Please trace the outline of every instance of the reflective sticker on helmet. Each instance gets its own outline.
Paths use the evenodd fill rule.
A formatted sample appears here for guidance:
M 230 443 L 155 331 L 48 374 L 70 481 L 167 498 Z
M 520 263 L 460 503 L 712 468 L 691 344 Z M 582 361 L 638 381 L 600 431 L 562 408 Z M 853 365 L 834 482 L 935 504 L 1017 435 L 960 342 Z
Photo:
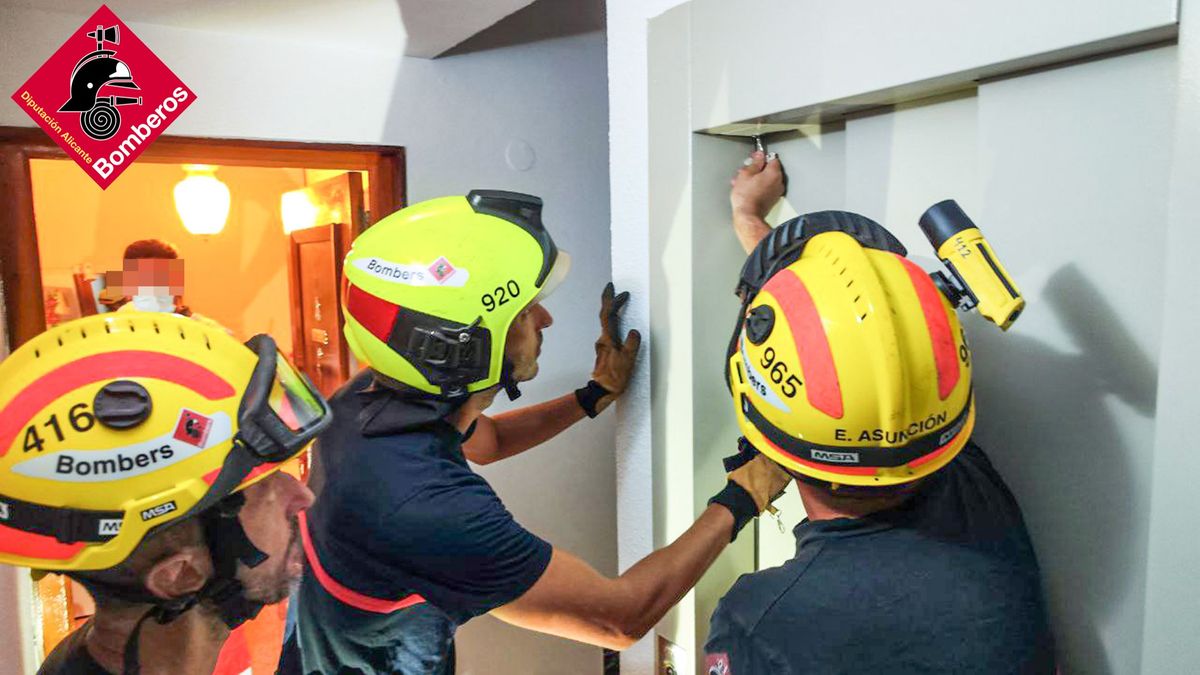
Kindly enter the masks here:
M 180 442 L 173 431 L 162 436 L 123 447 L 106 450 L 64 450 L 35 458 L 13 465 L 12 471 L 26 476 L 64 482 L 90 483 L 121 480 L 150 473 L 185 460 L 232 438 L 232 422 L 227 413 L 218 412 L 208 417 L 209 425 L 202 445 Z M 182 425 L 188 414 L 196 415 L 193 411 L 182 410 L 175 429 Z
M 844 407 L 837 370 L 823 322 L 812 297 L 804 283 L 793 270 L 789 269 L 773 275 L 761 291 L 775 298 L 788 322 L 800 363 L 800 369 L 806 380 L 806 392 L 809 403 L 818 410 L 836 419 L 841 419 L 844 414 Z
M 193 411 L 184 409 L 176 426 L 173 438 L 197 447 L 204 447 L 211 425 L 211 419 Z
M 0 519 L 6 520 L 9 519 L 9 505 L 4 502 L 0 502 Z
M 896 256 L 909 275 L 920 304 L 931 342 L 934 360 L 937 372 L 939 397 L 944 402 L 954 390 L 960 380 L 959 350 L 955 342 L 946 312 L 942 303 L 942 297 L 925 271 L 902 256 Z
M 752 389 L 766 402 L 785 413 L 791 413 L 791 409 L 774 390 L 769 384 L 769 380 L 759 371 L 746 352 L 746 340 L 741 340 L 741 354 L 748 381 Z
M 67 392 L 91 383 L 116 378 L 124 379 L 148 377 L 183 385 L 211 401 L 230 397 L 235 394 L 233 386 L 215 373 L 203 366 L 174 355 L 142 350 L 123 350 L 89 356 L 56 368 L 28 385 L 0 410 L 0 457 L 5 456 L 18 434 L 25 433 L 26 450 L 36 446 L 40 451 L 45 449 L 29 434 L 27 424 L 47 406 Z M 70 420 L 76 431 L 82 432 L 95 419 L 72 406 L 71 410 L 63 413 L 78 415 Z
M 402 264 L 375 257 L 365 257 L 352 261 L 355 267 L 376 278 L 393 283 L 411 286 L 441 286 L 462 287 L 469 281 L 469 270 L 452 266 L 444 256 L 429 264 Z
M 439 284 L 443 283 L 457 272 L 456 268 L 444 257 L 440 257 L 439 259 L 430 265 L 429 270 Z

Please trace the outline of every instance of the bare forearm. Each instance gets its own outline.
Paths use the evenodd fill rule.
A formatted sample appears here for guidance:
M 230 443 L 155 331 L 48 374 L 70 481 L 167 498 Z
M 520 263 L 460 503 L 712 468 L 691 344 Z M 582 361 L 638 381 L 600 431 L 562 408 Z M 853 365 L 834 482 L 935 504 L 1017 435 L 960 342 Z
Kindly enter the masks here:
M 772 228 L 760 217 L 754 214 L 734 213 L 733 218 L 734 229 L 740 243 L 748 255 L 752 251 L 762 238 L 769 234 Z
M 672 543 L 641 560 L 619 577 L 616 582 L 624 591 L 621 595 L 626 599 L 625 616 L 625 632 L 632 637 L 639 637 L 647 632 L 692 588 L 730 542 L 734 521 L 733 515 L 724 506 L 710 505 L 687 531 Z
M 496 461 L 516 455 L 549 440 L 586 416 L 575 397 L 574 392 L 555 399 L 531 406 L 507 412 L 494 417 L 497 447 L 494 458 L 490 461 Z
M 792 476 L 764 456 L 757 456 L 730 472 L 727 485 L 690 528 L 671 544 L 641 560 L 616 579 L 606 578 L 578 557 L 556 548 L 542 577 L 523 595 L 513 602 L 493 611 L 494 615 L 515 625 L 614 649 L 624 649 L 643 637 L 696 583 L 730 541 L 735 522 L 745 522 L 758 513 L 791 482 Z
M 498 618 L 518 626 L 613 649 L 624 649 L 645 635 L 680 598 L 690 590 L 729 542 L 734 520 L 729 510 L 721 506 L 710 506 L 692 526 L 673 543 L 642 560 L 616 579 L 605 578 L 584 561 L 565 551 L 555 549 L 547 570 L 531 589 L 515 601 L 492 612 Z

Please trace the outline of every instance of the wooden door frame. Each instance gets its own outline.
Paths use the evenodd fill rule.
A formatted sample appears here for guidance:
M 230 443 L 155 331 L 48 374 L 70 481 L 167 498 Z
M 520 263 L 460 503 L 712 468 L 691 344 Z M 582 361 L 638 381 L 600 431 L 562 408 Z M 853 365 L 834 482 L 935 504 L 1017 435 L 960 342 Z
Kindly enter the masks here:
M 288 267 L 293 337 L 292 361 L 295 366 L 303 370 L 309 367 L 305 344 L 310 337 L 303 334 L 301 327 L 303 323 L 301 301 L 301 270 L 299 264 L 299 248 L 302 244 L 329 240 L 334 251 L 335 260 L 346 252 L 354 235 L 348 223 L 333 223 L 326 225 L 295 231 L 289 237 Z M 336 265 L 334 271 L 335 295 L 342 286 L 343 272 L 340 265 Z M 346 348 L 342 348 L 339 361 L 343 371 L 349 375 L 349 356 Z M 344 317 L 341 311 L 336 311 L 338 334 L 344 329 Z
M 39 128 L 0 126 L 0 199 L 6 207 L 0 209 L 0 276 L 2 280 L 10 349 L 15 349 L 45 329 L 40 265 L 33 200 L 30 161 L 34 159 L 69 159 L 68 154 Z M 341 169 L 362 171 L 368 174 L 372 223 L 380 217 L 402 207 L 406 201 L 405 148 L 396 146 L 342 144 L 162 136 L 144 150 L 136 161 L 154 163 L 197 163 L 274 168 Z

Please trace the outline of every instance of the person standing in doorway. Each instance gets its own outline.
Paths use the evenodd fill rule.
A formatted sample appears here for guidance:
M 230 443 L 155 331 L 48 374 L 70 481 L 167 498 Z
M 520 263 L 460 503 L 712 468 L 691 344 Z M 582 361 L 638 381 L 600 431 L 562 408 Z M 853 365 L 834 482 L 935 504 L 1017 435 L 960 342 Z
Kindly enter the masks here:
M 190 317 L 192 311 L 183 303 L 184 281 L 184 263 L 174 245 L 158 239 L 145 239 L 132 242 L 126 248 L 123 255 L 122 272 L 110 272 L 105 275 L 106 287 L 99 300 L 113 311 L 127 306 L 143 311 L 170 312 Z

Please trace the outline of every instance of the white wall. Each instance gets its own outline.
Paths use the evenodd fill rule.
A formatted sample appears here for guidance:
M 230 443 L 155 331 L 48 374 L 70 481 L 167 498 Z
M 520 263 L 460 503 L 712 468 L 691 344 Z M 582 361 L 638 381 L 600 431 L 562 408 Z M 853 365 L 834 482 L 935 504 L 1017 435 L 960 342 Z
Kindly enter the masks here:
M 673 106 L 686 84 L 681 80 L 689 59 L 686 40 L 667 41 L 659 58 L 665 58 L 655 76 L 675 84 L 656 108 L 664 117 L 649 116 L 650 73 L 647 55 L 647 20 L 683 2 L 679 0 L 608 0 L 608 45 L 610 193 L 612 220 L 612 272 L 615 283 L 634 294 L 626 312 L 631 324 L 642 331 L 645 368 L 641 368 L 617 408 L 617 482 L 618 564 L 624 571 L 690 525 L 691 481 L 680 481 L 678 476 L 691 471 L 686 449 L 669 452 L 662 441 L 680 419 L 690 420 L 690 405 L 681 401 L 667 418 L 664 399 L 651 399 L 650 371 L 661 370 L 664 354 L 678 354 L 671 339 L 649 332 L 651 306 L 667 286 L 650 284 L 660 265 L 671 264 L 672 271 L 683 259 L 690 260 L 689 159 L 664 165 L 663 201 L 650 202 L 651 127 L 655 138 L 676 148 L 690 148 L 688 138 L 678 139 L 677 116 L 688 119 L 688 107 Z M 654 634 L 622 653 L 620 670 L 627 675 L 645 675 L 654 672 Z M 691 599 L 684 599 L 685 612 L 668 614 L 669 635 L 680 643 L 679 635 L 692 633 Z M 664 238 L 649 236 L 651 218 L 663 227 L 671 227 L 677 232 Z M 662 418 L 651 422 L 651 409 L 664 410 Z M 686 27 L 688 18 L 676 19 Z M 677 151 L 665 157 L 680 158 Z
M 390 144 L 406 146 L 409 196 L 412 201 L 484 187 L 529 191 L 546 199 L 545 219 L 560 247 L 575 254 L 571 277 L 547 303 L 557 322 L 546 334 L 541 377 L 526 386 L 522 404 L 564 394 L 586 382 L 592 363 L 599 292 L 610 275 L 605 38 L 595 33 L 431 61 L 384 53 L 303 44 L 287 39 L 251 38 L 134 23 L 131 27 L 197 94 L 197 101 L 168 131 L 180 135 Z M 605 573 L 616 573 L 613 435 L 615 414 L 584 423 L 525 456 L 482 470 L 519 521 L 544 538 L 583 557 Z M 531 635 L 484 617 L 460 632 L 460 673 L 551 673 L 600 671 L 600 650 L 553 638 Z M 87 16 L 57 14 L 0 7 L 0 90 L 14 91 Z M 505 149 L 514 138 L 526 141 L 537 159 L 528 171 L 515 171 L 505 163 Z M 31 122 L 15 104 L 0 105 L 0 124 L 31 126 Z M 571 495 L 547 509 L 548 495 Z
M 649 233 L 648 287 L 636 291 L 653 316 L 661 318 L 652 339 L 645 343 L 650 377 L 635 384 L 636 400 L 646 404 L 649 384 L 653 383 L 653 401 L 649 404 L 652 441 L 621 449 L 626 462 L 654 448 L 652 472 L 623 474 L 619 507 L 627 516 L 622 522 L 638 522 L 636 533 L 623 528 L 620 535 L 625 540 L 636 534 L 639 551 L 632 552 L 628 541 L 622 550 L 622 569 L 648 553 L 669 543 L 666 534 L 685 530 L 694 521 L 694 487 L 691 481 L 671 480 L 678 473 L 690 473 L 693 462 L 696 418 L 691 399 L 693 383 L 693 330 L 695 311 L 692 202 L 690 174 L 691 152 L 690 134 L 679 131 L 688 128 L 687 108 L 668 104 L 686 98 L 689 43 L 686 12 L 672 12 L 656 25 L 666 39 L 650 41 L 650 117 L 647 131 L 660 151 L 649 154 L 649 172 L 662 177 L 649 219 L 659 225 Z M 693 652 L 694 593 L 689 593 L 663 619 L 655 631 L 689 653 Z M 639 645 L 621 657 L 627 670 L 634 655 L 650 658 Z M 619 262 L 614 259 L 614 269 L 635 261 L 629 251 Z M 617 229 L 632 226 L 614 222 L 614 239 L 619 237 Z M 646 419 L 639 414 L 627 415 L 624 420 Z M 630 504 L 631 491 L 639 492 L 639 499 Z M 642 505 L 643 497 L 651 500 L 653 508 Z M 624 131 L 613 128 L 614 135 Z

